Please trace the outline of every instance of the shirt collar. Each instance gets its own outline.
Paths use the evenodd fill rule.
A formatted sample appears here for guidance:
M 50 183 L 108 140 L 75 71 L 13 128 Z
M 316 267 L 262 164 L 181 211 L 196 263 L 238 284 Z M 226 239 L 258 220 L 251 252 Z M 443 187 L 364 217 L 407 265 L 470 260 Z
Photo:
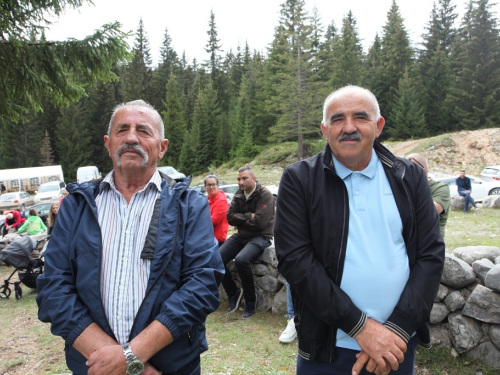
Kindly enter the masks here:
M 109 172 L 100 184 L 99 187 L 101 193 L 103 189 L 108 187 L 113 189 L 113 190 L 117 191 L 114 180 L 114 170 L 110 171 L 112 172 Z M 161 193 L 161 177 L 157 169 L 156 169 L 150 180 L 148 182 L 143 189 L 139 191 L 143 191 L 150 186 L 156 186 L 157 190 Z
M 372 155 L 370 161 L 368 165 L 365 169 L 361 171 L 356 171 L 363 175 L 370 179 L 374 179 L 379 159 L 375 151 L 372 148 Z M 351 175 L 354 171 L 353 171 L 346 167 L 337 160 L 332 153 L 332 158 L 337 175 L 344 180 Z

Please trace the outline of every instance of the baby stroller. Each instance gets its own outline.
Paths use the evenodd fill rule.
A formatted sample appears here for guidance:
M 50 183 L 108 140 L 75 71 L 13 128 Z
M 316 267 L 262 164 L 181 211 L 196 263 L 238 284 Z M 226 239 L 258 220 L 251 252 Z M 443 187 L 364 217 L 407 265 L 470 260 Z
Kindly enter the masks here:
M 0 251 L 0 259 L 8 265 L 16 268 L 12 273 L 0 288 L 0 298 L 9 298 L 11 292 L 10 285 L 14 285 L 15 297 L 19 300 L 22 296 L 22 291 L 20 283 L 22 283 L 29 288 L 36 289 L 36 280 L 39 275 L 43 273 L 43 253 L 48 243 L 49 235 L 37 241 L 29 236 L 22 236 L 9 243 L 4 249 Z M 18 271 L 19 281 L 10 281 L 13 276 Z M 41 252 L 33 250 L 42 248 Z

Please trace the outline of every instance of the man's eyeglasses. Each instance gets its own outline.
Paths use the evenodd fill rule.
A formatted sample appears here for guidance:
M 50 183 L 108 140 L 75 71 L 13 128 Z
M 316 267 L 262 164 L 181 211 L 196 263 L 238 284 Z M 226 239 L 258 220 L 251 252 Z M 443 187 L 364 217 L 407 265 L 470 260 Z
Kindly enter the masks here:
M 209 188 L 214 187 L 218 185 L 215 183 L 211 183 L 213 184 L 207 184 L 204 186 L 209 187 L 211 187 Z

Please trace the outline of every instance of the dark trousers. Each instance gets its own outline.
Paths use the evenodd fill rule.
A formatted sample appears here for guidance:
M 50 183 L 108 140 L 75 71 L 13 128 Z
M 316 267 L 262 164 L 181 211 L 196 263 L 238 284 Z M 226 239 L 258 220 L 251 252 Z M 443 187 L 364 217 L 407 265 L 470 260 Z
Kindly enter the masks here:
M 300 356 L 298 356 L 297 365 L 297 375 L 320 375 L 324 374 L 333 375 L 342 375 L 351 374 L 352 368 L 356 360 L 355 355 L 360 351 L 337 347 L 335 350 L 335 358 L 332 363 L 326 362 L 314 362 L 306 360 Z M 418 343 L 418 336 L 414 335 L 407 344 L 407 351 L 404 355 L 404 360 L 402 364 L 400 364 L 398 370 L 389 372 L 392 375 L 414 375 L 415 371 L 415 350 Z M 364 369 L 358 375 L 366 375 L 371 374 Z
M 249 238 L 241 238 L 237 235 L 231 235 L 220 248 L 221 257 L 225 267 L 225 273 L 222 282 L 224 289 L 229 297 L 234 296 L 237 291 L 237 287 L 227 266 L 232 259 L 235 259 L 235 265 L 241 280 L 241 284 L 244 292 L 245 302 L 255 302 L 256 298 L 252 271 L 250 266 L 251 262 L 257 258 L 265 249 L 271 245 L 271 241 L 263 236 L 257 236 Z

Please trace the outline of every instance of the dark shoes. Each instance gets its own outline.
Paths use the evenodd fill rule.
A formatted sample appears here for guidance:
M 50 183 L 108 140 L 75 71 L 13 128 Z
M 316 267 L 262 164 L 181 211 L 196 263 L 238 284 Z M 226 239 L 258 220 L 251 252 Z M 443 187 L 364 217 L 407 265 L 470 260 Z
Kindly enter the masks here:
M 244 313 L 243 315 L 243 319 L 247 319 L 254 315 L 255 311 L 255 307 L 256 301 L 252 302 L 246 302 L 245 307 Z
M 229 306 L 227 312 L 227 313 L 231 313 L 237 310 L 239 306 L 241 299 L 243 295 L 243 290 L 239 288 L 237 288 L 237 290 L 234 296 L 230 297 L 229 298 Z

